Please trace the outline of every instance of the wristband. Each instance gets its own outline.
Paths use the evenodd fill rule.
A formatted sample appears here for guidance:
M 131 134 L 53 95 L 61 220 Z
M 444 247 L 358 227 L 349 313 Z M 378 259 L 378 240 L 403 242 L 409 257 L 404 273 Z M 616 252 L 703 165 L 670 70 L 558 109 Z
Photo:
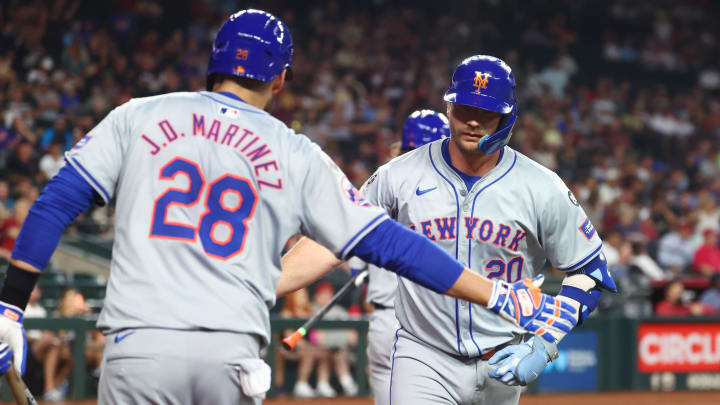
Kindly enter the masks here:
M 12 264 L 10 264 L 6 273 L 4 284 L 0 293 L 0 301 L 14 306 L 24 311 L 30 298 L 31 293 L 35 286 L 40 275 L 41 274 L 24 270 Z

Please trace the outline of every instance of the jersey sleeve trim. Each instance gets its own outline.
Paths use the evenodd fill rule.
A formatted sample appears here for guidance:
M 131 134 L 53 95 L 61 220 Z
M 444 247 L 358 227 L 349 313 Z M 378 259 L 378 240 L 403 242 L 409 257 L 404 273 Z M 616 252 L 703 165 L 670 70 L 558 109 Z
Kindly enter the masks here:
M 102 197 L 105 203 L 109 203 L 110 199 L 109 194 L 95 178 L 76 160 L 72 157 L 66 156 L 66 161 L 76 168 L 81 175 Z
M 602 248 L 602 244 L 599 244 L 601 245 L 597 248 L 587 256 L 586 257 L 575 264 L 567 267 L 558 267 L 557 269 L 564 272 L 571 271 L 583 266 L 589 261 L 595 257 L 600 251 Z
M 363 236 L 376 227 L 380 223 L 385 219 L 389 219 L 389 217 L 386 213 L 382 213 L 377 216 L 369 222 L 348 241 L 343 247 L 340 252 L 340 258 L 344 260 L 346 255 L 348 254 L 361 238 Z

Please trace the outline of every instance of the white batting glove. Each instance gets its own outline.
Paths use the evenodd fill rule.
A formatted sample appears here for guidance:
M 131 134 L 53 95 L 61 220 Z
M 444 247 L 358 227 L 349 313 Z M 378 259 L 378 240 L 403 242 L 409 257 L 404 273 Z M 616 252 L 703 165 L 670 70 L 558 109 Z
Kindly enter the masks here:
M 13 361 L 15 369 L 22 375 L 25 373 L 25 365 L 27 346 L 25 331 L 23 325 L 23 311 L 17 307 L 0 301 L 0 342 L 7 345 L 13 354 Z M 0 365 L 0 371 L 7 369 Z
M 541 292 L 540 287 L 544 280 L 544 276 L 540 275 L 531 280 L 525 279 L 512 283 L 508 283 L 495 279 L 491 298 L 486 307 L 502 317 L 529 331 L 543 338 L 550 343 L 556 343 L 576 326 L 577 322 L 576 310 L 570 305 Z

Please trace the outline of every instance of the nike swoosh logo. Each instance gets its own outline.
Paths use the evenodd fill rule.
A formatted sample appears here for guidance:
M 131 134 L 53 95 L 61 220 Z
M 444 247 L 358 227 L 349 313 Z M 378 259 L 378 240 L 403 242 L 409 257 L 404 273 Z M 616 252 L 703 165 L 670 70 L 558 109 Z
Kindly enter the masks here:
M 424 190 L 422 190 L 418 187 L 416 190 L 416 195 L 420 196 L 424 194 L 434 190 L 438 188 L 436 187 L 431 188 Z
M 132 331 L 122 335 L 119 334 L 115 336 L 114 341 L 115 343 L 119 343 L 120 342 L 131 335 L 135 334 L 136 332 L 137 331 Z

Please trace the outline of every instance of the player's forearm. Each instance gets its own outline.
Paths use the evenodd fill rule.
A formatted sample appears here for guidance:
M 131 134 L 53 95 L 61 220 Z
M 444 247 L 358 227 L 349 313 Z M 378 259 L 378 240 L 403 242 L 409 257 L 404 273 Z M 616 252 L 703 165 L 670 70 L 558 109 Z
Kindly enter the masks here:
M 325 275 L 342 263 L 331 251 L 311 239 L 304 237 L 287 253 L 282 257 L 282 273 L 278 283 L 277 292 L 277 297 L 281 297 L 296 290 L 306 287 L 319 278 Z
M 450 289 L 445 292 L 445 294 L 456 298 L 475 303 L 479 305 L 486 306 L 490 299 L 493 289 L 493 281 L 466 268 L 460 275 L 460 276 Z

